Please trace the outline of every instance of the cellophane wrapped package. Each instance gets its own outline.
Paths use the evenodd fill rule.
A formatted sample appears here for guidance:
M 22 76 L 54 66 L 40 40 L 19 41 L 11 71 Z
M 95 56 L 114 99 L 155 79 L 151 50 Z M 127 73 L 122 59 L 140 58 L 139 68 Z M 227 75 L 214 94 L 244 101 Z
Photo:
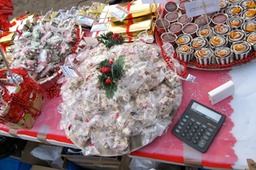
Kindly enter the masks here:
M 43 94 L 42 96 L 42 91 L 39 84 L 29 77 L 26 70 L 20 68 L 16 68 L 11 70 L 11 77 L 6 70 L 0 70 L 0 123 L 4 124 L 9 127 L 14 129 L 23 128 L 32 128 L 37 118 L 41 112 L 40 112 L 44 99 Z

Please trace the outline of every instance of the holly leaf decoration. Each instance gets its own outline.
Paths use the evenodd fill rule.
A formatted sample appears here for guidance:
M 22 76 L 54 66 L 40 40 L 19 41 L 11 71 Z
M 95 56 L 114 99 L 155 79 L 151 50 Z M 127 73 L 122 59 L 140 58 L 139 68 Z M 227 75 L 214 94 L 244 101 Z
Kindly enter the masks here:
M 104 44 L 108 49 L 115 45 L 121 44 L 124 43 L 124 39 L 120 34 L 112 33 L 114 32 L 109 32 L 105 34 L 104 33 L 99 36 L 97 36 L 97 38 L 99 42 Z
M 100 63 L 97 68 L 101 73 L 98 77 L 100 85 L 103 89 L 105 92 L 107 98 L 109 99 L 113 98 L 114 94 L 117 90 L 118 84 L 117 84 L 118 82 L 122 77 L 124 73 L 124 71 L 125 57 L 123 56 L 119 56 L 119 57 L 116 61 L 108 60 L 106 59 L 101 62 Z
M 117 90 L 117 84 L 116 83 L 112 83 L 111 85 L 104 86 L 105 93 L 107 98 L 109 99 L 113 98 L 114 95 Z
M 120 56 L 116 62 L 114 62 L 113 66 L 112 64 L 112 68 L 111 70 L 112 76 L 114 81 L 118 81 L 123 76 L 124 72 L 123 68 L 125 63 L 125 58 L 124 56 Z

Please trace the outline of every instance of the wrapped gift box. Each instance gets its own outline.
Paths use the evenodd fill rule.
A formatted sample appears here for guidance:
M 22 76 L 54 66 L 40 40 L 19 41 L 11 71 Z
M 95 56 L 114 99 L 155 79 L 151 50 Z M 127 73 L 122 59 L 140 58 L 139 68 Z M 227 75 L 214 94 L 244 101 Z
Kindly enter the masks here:
M 23 69 L 12 69 L 13 76 L 20 76 L 21 81 L 16 85 L 12 83 L 9 83 L 8 79 L 6 79 L 7 71 L 5 70 L 0 70 L 1 85 L 0 88 L 1 95 L 0 110 L 0 122 L 11 128 L 17 129 L 18 128 L 32 128 L 36 118 L 40 115 L 40 111 L 44 100 L 40 86 L 32 79 L 28 76 L 27 72 Z
M 122 21 L 120 21 L 116 18 L 110 15 L 109 12 L 113 10 L 118 6 L 116 5 L 106 6 L 101 15 L 102 21 L 101 20 L 98 22 L 103 22 L 107 21 L 106 17 L 110 23 L 110 25 L 107 31 L 103 31 L 95 33 L 92 35 L 95 36 L 99 35 L 102 33 L 110 32 L 121 34 L 124 38 L 126 42 L 130 42 L 139 39 L 138 34 L 142 32 L 147 32 L 147 34 L 152 36 L 154 31 L 154 21 L 157 16 L 158 12 L 157 12 L 159 5 L 160 4 L 154 5 L 156 4 L 144 4 L 140 1 L 133 1 L 135 2 L 131 2 L 118 4 L 121 8 L 128 11 L 129 15 Z

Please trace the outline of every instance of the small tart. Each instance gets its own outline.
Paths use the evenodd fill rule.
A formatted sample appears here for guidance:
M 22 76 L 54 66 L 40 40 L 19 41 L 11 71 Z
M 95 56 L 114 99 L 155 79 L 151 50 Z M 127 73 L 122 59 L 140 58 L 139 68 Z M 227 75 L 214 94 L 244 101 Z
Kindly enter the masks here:
M 218 34 L 223 34 L 228 32 L 229 30 L 228 26 L 223 24 L 218 24 L 214 26 L 214 31 Z
M 194 48 L 198 48 L 202 46 L 202 43 L 199 41 L 194 41 L 192 44 L 193 49 Z
M 227 54 L 227 50 L 223 49 L 221 50 L 220 50 L 215 53 L 217 57 L 218 56 L 219 57 L 223 57 L 227 56 L 228 52 Z
M 200 35 L 205 36 L 209 34 L 210 32 L 208 28 L 203 28 L 205 29 L 200 30 Z
M 252 32 L 256 31 L 256 27 L 255 24 L 251 23 L 252 24 L 246 24 L 245 26 L 245 30 L 249 32 Z
M 183 37 L 179 37 L 177 40 L 178 45 L 179 44 L 182 44 L 187 40 Z
M 201 37 L 196 37 L 198 38 L 193 39 L 191 43 L 191 46 L 196 49 L 199 48 L 205 47 L 206 43 L 206 40 L 205 39 Z
M 231 11 L 231 13 L 235 15 L 241 13 L 241 8 L 239 7 L 234 7 Z
M 192 38 L 190 38 L 192 37 L 187 34 L 182 34 L 180 35 L 179 35 L 176 41 L 176 44 L 180 45 L 189 44 Z
M 248 36 L 247 41 L 249 43 L 256 43 L 256 34 L 252 34 Z
M 180 47 L 180 51 L 186 53 L 190 52 L 191 50 L 191 48 L 187 45 L 183 45 Z
M 216 25 L 214 28 L 216 31 L 221 32 L 223 31 L 223 26 L 221 25 Z
M 219 45 L 221 41 L 220 37 L 213 37 L 212 39 L 211 37 L 210 43 L 213 45 Z
M 245 16 L 248 18 L 253 18 L 256 14 L 256 10 L 254 9 L 249 9 L 249 10 L 245 12 Z
M 229 37 L 232 39 L 238 39 L 242 37 L 242 34 L 239 32 L 237 31 L 233 31 L 229 33 Z
M 248 1 L 245 3 L 245 5 L 248 9 L 249 8 L 255 8 L 256 7 L 256 3 L 252 0 Z
M 219 1 L 219 4 L 220 8 L 225 8 L 227 5 L 228 4 L 224 1 Z
M 234 19 L 232 21 L 231 19 L 230 25 L 233 27 L 237 27 L 242 23 L 238 20 Z
M 205 57 L 209 55 L 209 50 L 205 49 L 207 48 L 203 48 L 201 49 L 196 51 L 196 56 L 199 57 Z
M 242 52 L 240 51 L 245 51 L 247 47 L 246 46 L 246 45 L 239 43 L 240 44 L 235 44 L 233 47 L 234 50 L 237 51 Z

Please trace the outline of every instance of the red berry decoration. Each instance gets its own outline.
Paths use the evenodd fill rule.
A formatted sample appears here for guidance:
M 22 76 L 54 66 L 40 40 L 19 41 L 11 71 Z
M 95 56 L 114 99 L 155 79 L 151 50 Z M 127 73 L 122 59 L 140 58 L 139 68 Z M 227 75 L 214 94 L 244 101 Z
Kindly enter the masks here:
M 112 70 L 108 67 L 103 67 L 98 70 L 103 73 L 107 73 L 111 71 Z
M 109 64 L 111 65 L 115 62 L 113 60 L 109 60 L 108 63 Z
M 105 81 L 106 84 L 108 85 L 112 84 L 112 80 L 109 78 L 108 77 Z
M 98 76 L 100 88 L 104 90 L 107 98 L 109 99 L 113 98 L 114 94 L 117 90 L 118 86 L 117 82 L 120 80 L 124 73 L 124 64 L 125 57 L 123 56 L 119 56 L 118 60 L 106 59 L 100 62 L 98 67 L 97 68 L 101 74 Z

